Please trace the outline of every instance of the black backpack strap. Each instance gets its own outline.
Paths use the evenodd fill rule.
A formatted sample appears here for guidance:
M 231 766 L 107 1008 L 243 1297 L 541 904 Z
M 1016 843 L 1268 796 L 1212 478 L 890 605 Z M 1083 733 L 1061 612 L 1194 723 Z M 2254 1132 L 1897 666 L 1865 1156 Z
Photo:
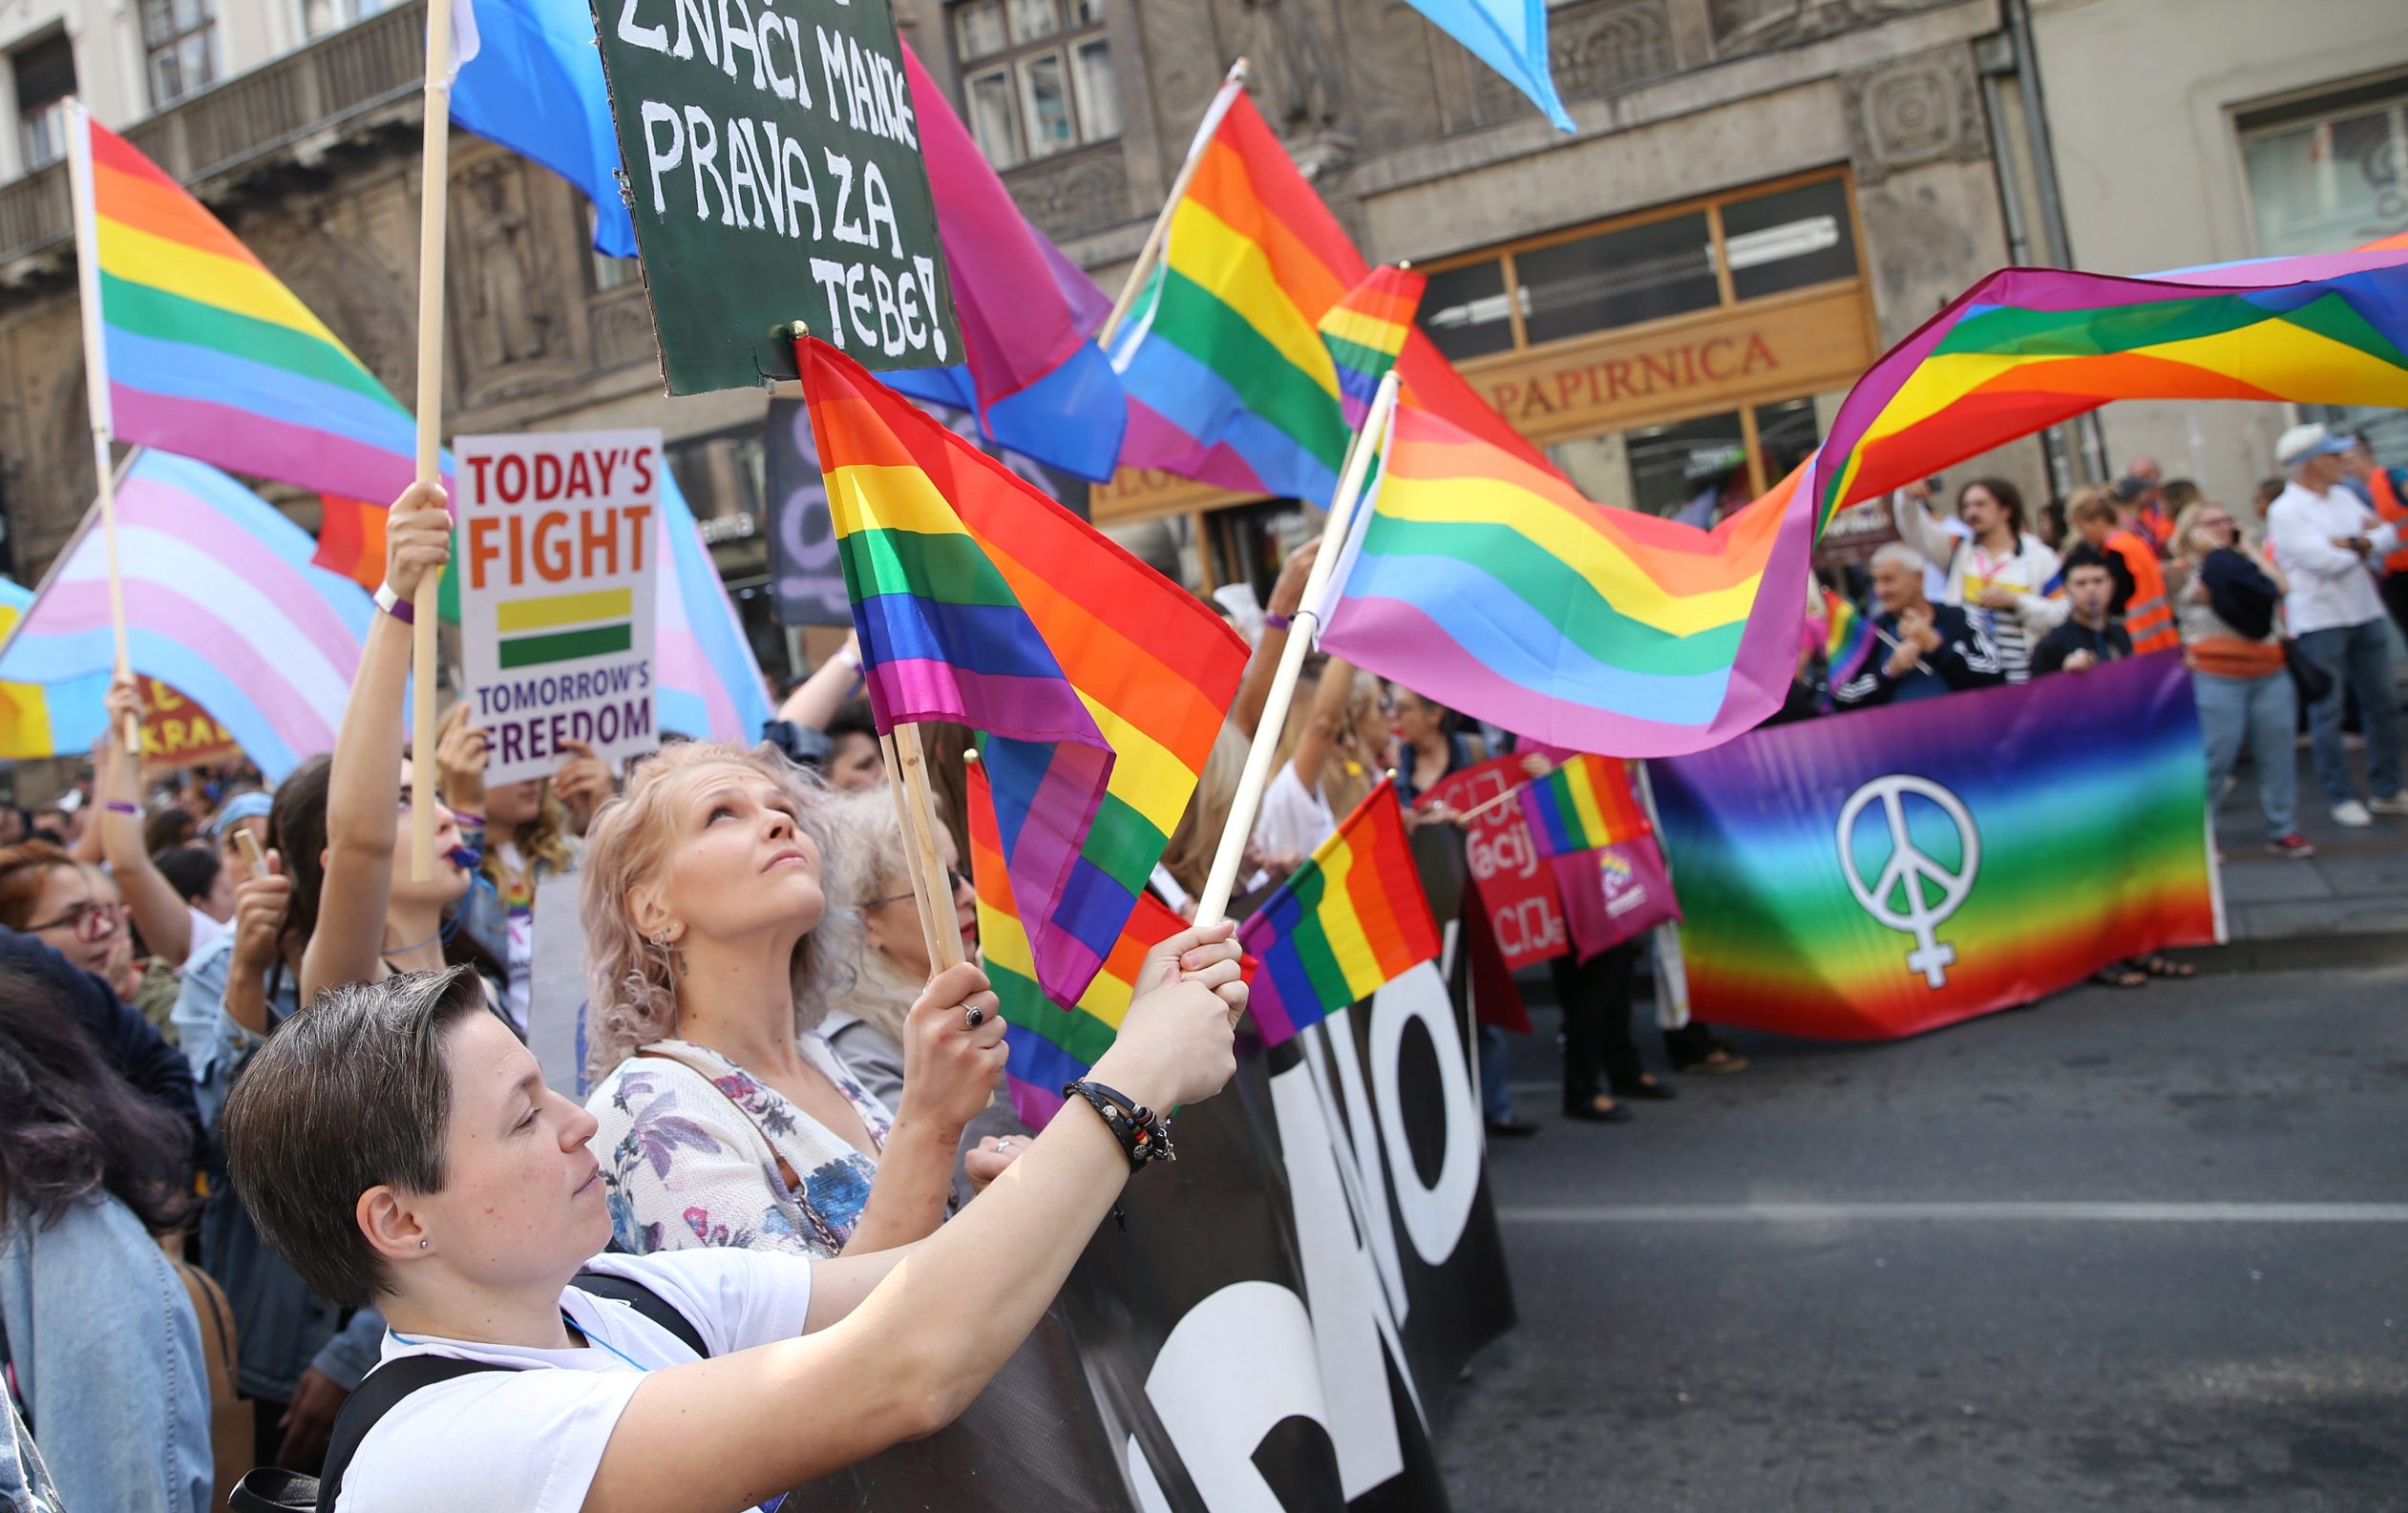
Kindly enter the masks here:
M 678 1308 L 643 1284 L 624 1277 L 589 1271 L 578 1273 L 571 1285 L 590 1295 L 624 1302 L 648 1320 L 670 1333 L 702 1358 L 709 1359 L 710 1353 L 700 1331 Z
M 315 1502 L 318 1513 L 332 1513 L 340 1494 L 344 1473 L 367 1435 L 380 1419 L 407 1397 L 426 1387 L 471 1374 L 512 1369 L 441 1355 L 411 1355 L 382 1364 L 368 1375 L 340 1409 L 331 1430 Z

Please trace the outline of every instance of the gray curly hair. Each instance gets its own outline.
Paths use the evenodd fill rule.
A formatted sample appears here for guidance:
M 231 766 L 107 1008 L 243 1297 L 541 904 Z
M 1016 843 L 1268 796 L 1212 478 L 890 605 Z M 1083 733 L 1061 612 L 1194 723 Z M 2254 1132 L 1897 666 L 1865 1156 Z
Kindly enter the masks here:
M 664 865 L 676 839 L 675 803 L 704 768 L 736 766 L 767 776 L 793 800 L 800 831 L 818 848 L 826 907 L 821 920 L 795 946 L 792 969 L 796 1034 L 815 1028 L 835 998 L 852 987 L 861 925 L 848 881 L 856 874 L 848 857 L 849 834 L 833 793 L 815 773 L 795 766 L 768 745 L 749 749 L 729 742 L 678 744 L 644 761 L 624 793 L 600 809 L 586 837 L 581 905 L 587 945 L 588 1040 L 586 1075 L 597 1082 L 641 1045 L 674 1035 L 679 1018 L 672 949 L 646 938 L 633 922 L 631 891 Z

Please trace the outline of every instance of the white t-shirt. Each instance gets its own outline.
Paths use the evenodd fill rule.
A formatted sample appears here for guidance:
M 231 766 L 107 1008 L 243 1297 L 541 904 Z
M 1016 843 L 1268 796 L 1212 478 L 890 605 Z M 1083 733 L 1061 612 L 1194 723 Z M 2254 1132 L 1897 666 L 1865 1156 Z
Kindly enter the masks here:
M 1253 836 L 1254 846 L 1265 857 L 1285 852 L 1306 858 L 1337 830 L 1336 819 L 1324 798 L 1316 790 L 1308 790 L 1298 777 L 1293 762 L 1283 765 L 1264 793 Z
M 400 1335 L 388 1331 L 381 1359 L 433 1355 L 503 1366 L 422 1388 L 393 1406 L 365 1437 L 345 1475 L 338 1513 L 446 1513 L 487 1507 L 523 1513 L 579 1513 L 610 1435 L 645 1372 L 698 1359 L 677 1337 L 621 1302 L 593 1297 L 572 1287 L 562 1293 L 562 1311 L 587 1342 L 582 1348 L 550 1350 Z M 787 1254 L 708 1248 L 642 1257 L 609 1254 L 594 1257 L 588 1269 L 639 1281 L 679 1309 L 718 1355 L 803 1334 L 811 1294 L 810 1261 Z
M 218 921 L 198 908 L 187 903 L 187 910 L 190 922 L 190 934 L 186 960 L 190 960 L 196 957 L 222 933 L 230 927 L 225 923 Z

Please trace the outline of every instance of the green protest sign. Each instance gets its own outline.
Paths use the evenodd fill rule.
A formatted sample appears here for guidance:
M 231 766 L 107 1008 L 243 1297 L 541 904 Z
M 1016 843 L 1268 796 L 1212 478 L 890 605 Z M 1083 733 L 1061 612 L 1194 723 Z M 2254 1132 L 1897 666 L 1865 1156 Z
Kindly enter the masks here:
M 789 327 L 797 321 L 874 369 L 927 368 L 961 361 L 961 346 L 898 33 L 887 0 L 592 0 L 646 285 L 670 393 L 694 393 L 796 377 Z

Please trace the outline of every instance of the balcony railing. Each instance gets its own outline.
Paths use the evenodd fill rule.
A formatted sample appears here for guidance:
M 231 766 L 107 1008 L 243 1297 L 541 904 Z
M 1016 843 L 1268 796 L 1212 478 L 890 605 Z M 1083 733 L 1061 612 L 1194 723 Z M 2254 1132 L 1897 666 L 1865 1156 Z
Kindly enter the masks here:
M 146 118 L 123 133 L 133 144 L 184 184 L 229 176 L 317 134 L 332 131 L 419 92 L 424 77 L 424 0 L 412 1 L 324 37 Z M 66 165 L 57 164 L 0 186 L 0 269 L 70 240 L 73 231 Z

